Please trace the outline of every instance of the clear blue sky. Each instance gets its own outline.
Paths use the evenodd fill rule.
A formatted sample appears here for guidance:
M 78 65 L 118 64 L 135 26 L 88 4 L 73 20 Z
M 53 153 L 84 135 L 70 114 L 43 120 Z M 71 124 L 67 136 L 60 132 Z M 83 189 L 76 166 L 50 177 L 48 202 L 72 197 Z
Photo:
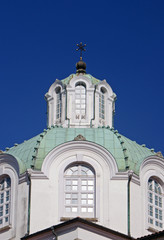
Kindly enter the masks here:
M 87 50 L 84 54 L 84 59 L 87 64 L 87 72 L 100 79 L 106 79 L 117 95 L 115 122 L 115 127 L 120 133 L 141 144 L 145 143 L 148 147 L 164 153 L 164 34 L 164 0 L 103 0 L 99 1 L 95 0 L 82 1 L 64 0 L 57 1 L 51 0 L 6 1 L 0 1 L 0 149 L 13 146 L 14 143 L 20 143 L 42 132 L 46 125 L 46 103 L 43 96 L 56 78 L 61 79 L 76 71 L 75 64 L 79 59 L 79 53 L 75 51 L 77 43 L 82 42 L 87 44 Z

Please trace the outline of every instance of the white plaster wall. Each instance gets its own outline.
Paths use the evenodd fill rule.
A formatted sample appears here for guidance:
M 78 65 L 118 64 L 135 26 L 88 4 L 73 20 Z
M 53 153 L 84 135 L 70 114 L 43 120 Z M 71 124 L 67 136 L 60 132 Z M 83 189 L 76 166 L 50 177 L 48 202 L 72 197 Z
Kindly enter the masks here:
M 143 203 L 143 197 L 141 189 L 141 186 L 132 182 L 130 184 L 130 221 L 131 235 L 136 238 L 144 235 L 144 234 L 142 235 L 142 227 L 144 223 L 143 214 L 143 206 L 142 201 Z
M 108 227 L 116 231 L 123 232 L 121 233 L 127 234 L 127 180 L 113 180 L 110 182 L 109 189 L 109 203 L 108 201 L 109 207 L 109 223 Z
M 74 229 L 62 231 L 63 232 L 58 235 L 58 240 L 69 240 L 67 239 L 72 240 L 74 240 L 78 238 L 78 228 L 74 228 Z M 86 237 L 85 239 L 87 239 Z
M 28 187 L 27 182 L 22 182 L 24 183 L 19 184 L 18 189 L 17 196 L 18 194 L 17 203 L 17 212 L 15 213 L 17 218 L 16 223 L 16 238 L 17 240 L 24 236 L 27 232 L 28 218 L 28 202 L 29 186 Z
M 106 236 L 101 235 L 93 232 L 92 231 L 88 231 L 84 229 L 80 228 L 76 229 L 79 231 L 77 231 L 78 235 L 78 238 L 81 240 L 85 239 L 90 240 L 94 240 L 92 239 L 97 240 L 109 240 L 116 239 L 114 240 L 122 239 L 117 236 L 115 237 L 110 237 L 110 234 L 107 235 L 109 235 L 108 237 Z M 74 240 L 73 238 L 70 240 Z
M 32 179 L 31 194 L 31 200 L 30 229 L 30 234 L 46 228 L 51 226 L 57 223 L 58 203 L 58 190 L 57 186 L 58 182 L 56 180 L 52 185 L 50 180 L 40 179 L 42 180 L 36 179 Z

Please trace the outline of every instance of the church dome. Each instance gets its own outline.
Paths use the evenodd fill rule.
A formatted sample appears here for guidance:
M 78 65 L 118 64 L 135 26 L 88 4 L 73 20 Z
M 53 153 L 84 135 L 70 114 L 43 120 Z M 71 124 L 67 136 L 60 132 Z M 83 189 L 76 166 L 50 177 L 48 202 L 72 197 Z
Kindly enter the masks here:
M 22 163 L 19 165 L 21 174 L 27 169 L 32 167 L 37 170 L 41 170 L 42 164 L 47 154 L 58 146 L 63 144 L 67 142 L 75 141 L 76 137 L 79 135 L 83 136 L 86 140 L 84 141 L 92 142 L 101 146 L 111 153 L 115 160 L 119 171 L 122 172 L 129 170 L 133 170 L 138 176 L 139 174 L 140 166 L 145 158 L 149 156 L 155 155 L 154 151 L 147 148 L 143 145 L 140 145 L 118 133 L 118 131 L 108 127 L 84 129 L 80 128 L 64 128 L 55 126 L 50 128 L 46 129 L 40 134 L 18 145 L 13 147 L 6 151 L 6 153 L 10 154 L 19 159 L 20 159 L 18 163 Z

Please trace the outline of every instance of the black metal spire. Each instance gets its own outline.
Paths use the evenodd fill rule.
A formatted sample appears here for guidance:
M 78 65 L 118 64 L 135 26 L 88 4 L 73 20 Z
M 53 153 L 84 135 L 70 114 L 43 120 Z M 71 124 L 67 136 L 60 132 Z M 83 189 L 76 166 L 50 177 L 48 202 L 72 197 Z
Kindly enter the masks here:
M 77 44 L 78 49 L 77 47 L 76 51 L 80 50 L 80 60 L 82 60 L 82 51 L 86 51 L 87 50 L 83 47 L 86 47 L 86 44 L 83 45 L 81 41 L 80 44 Z

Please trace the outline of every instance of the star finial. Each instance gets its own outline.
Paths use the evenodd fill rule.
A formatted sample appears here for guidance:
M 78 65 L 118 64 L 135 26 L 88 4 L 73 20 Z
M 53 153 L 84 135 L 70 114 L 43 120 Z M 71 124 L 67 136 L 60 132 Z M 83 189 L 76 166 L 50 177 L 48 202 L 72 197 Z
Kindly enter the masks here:
M 81 41 L 80 44 L 77 44 L 78 48 L 77 50 L 76 48 L 76 51 L 80 50 L 80 60 L 82 60 L 82 51 L 86 51 L 87 50 L 83 47 L 86 47 L 86 44 L 83 45 Z

